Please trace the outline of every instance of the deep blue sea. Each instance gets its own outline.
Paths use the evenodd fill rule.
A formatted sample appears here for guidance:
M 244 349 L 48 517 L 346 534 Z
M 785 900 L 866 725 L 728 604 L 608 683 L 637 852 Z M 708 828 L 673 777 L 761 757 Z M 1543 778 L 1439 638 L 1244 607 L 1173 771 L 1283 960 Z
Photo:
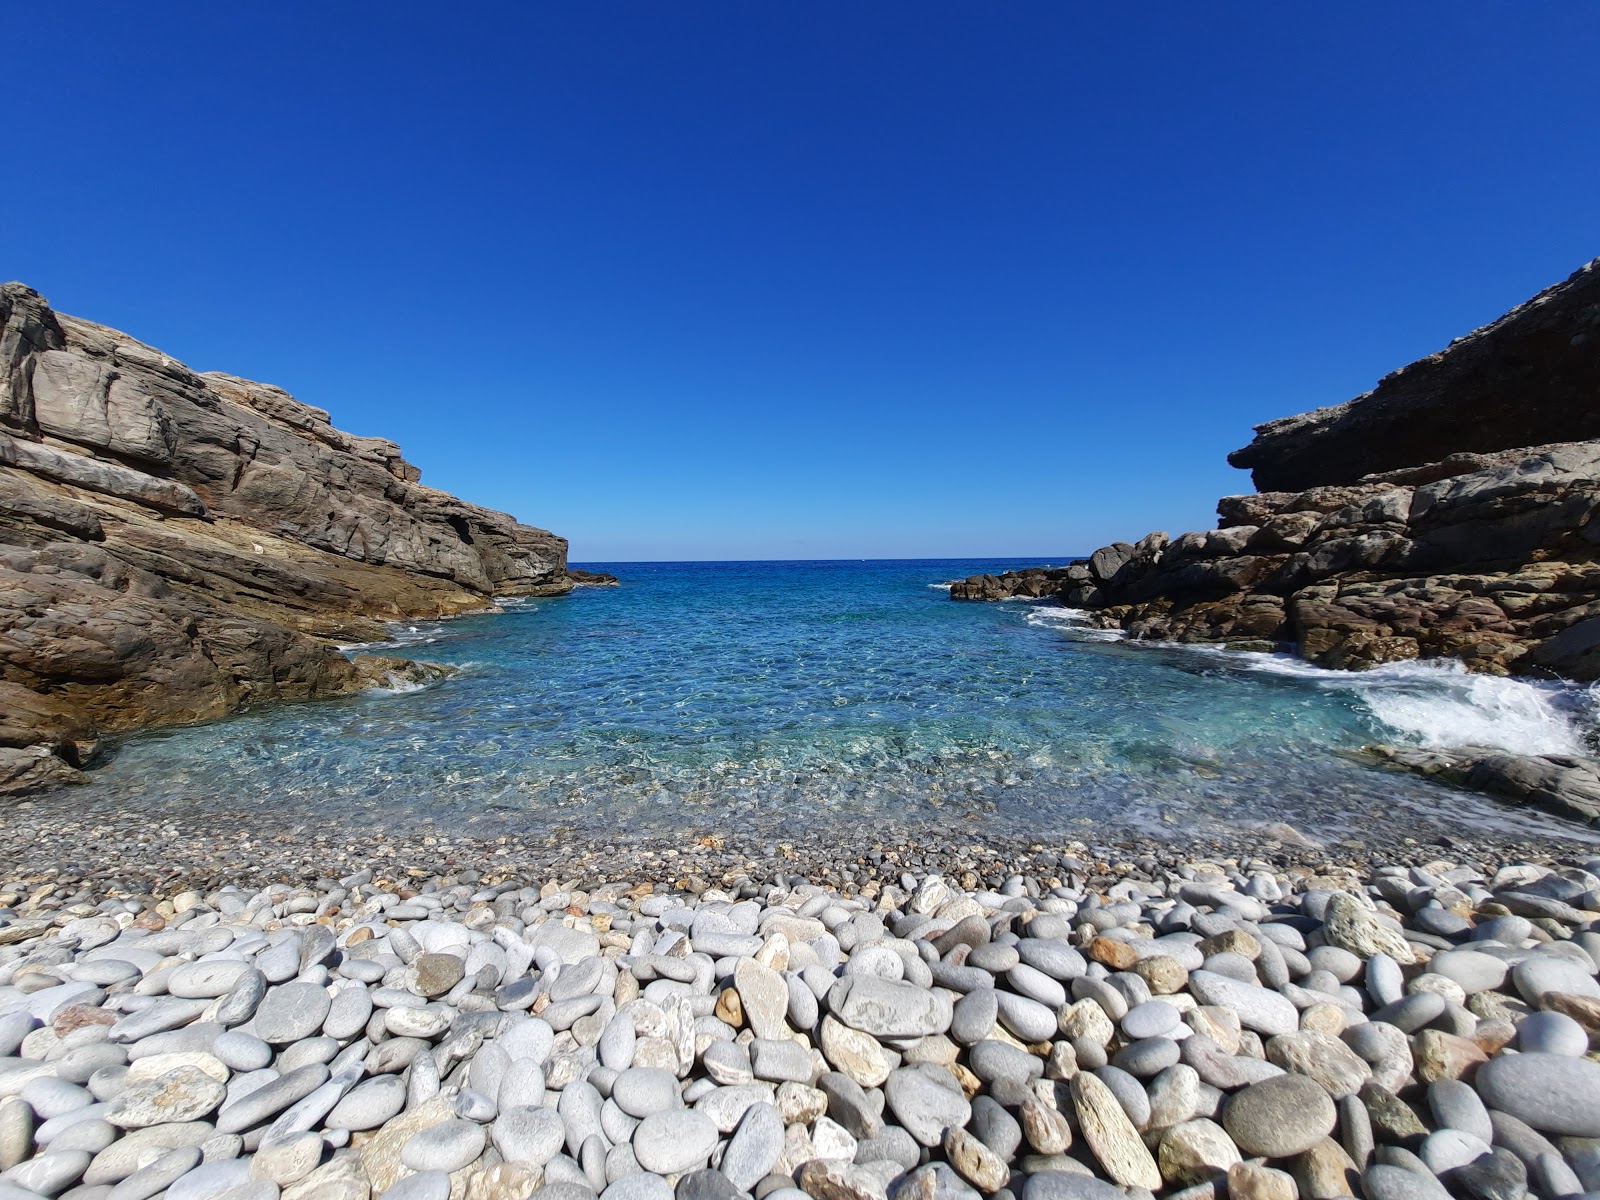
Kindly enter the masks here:
M 620 588 L 581 588 L 568 597 L 507 602 L 503 612 L 399 627 L 381 649 L 461 666 L 461 675 L 426 687 L 276 708 L 202 726 L 132 737 L 77 797 L 88 803 L 176 811 L 221 802 L 392 823 L 431 822 L 469 829 L 607 827 L 631 834 L 776 833 L 817 823 L 919 828 L 962 822 L 997 834 L 1037 836 L 1108 828 L 1212 832 L 1284 822 L 1313 837 L 1332 837 L 1380 822 L 1422 829 L 1519 819 L 1494 803 L 1370 765 L 1353 754 L 1368 743 L 1493 744 L 1523 750 L 1578 750 L 1590 721 L 1588 693 L 1466 675 L 1443 667 L 1411 664 L 1358 675 L 1328 673 L 1276 656 L 1121 643 L 1051 602 L 953 603 L 939 584 L 968 574 L 1049 559 L 584 564 L 620 575 Z

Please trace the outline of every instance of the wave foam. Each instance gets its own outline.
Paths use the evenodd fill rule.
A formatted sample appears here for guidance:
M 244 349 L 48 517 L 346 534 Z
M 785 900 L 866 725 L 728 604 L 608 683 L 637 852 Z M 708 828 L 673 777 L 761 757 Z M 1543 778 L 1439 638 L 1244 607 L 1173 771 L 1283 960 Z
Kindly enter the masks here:
M 953 584 L 948 581 L 943 583 L 931 583 L 926 585 L 929 589 L 947 591 L 951 590 Z
M 1027 624 L 1067 633 L 1081 640 L 1107 642 L 1123 640 L 1126 636 L 1125 631 L 1118 629 L 1103 629 L 1088 624 L 1089 615 L 1086 610 L 1052 606 L 1032 609 L 1024 617 Z
M 1584 687 L 1471 673 L 1459 660 L 1422 660 L 1388 664 L 1360 672 L 1329 670 L 1283 654 L 1229 651 L 1219 647 L 1191 647 L 1194 651 L 1243 661 L 1251 671 L 1302 680 L 1320 688 L 1350 693 L 1393 738 L 1406 744 L 1431 749 L 1482 747 L 1518 754 L 1589 754 L 1587 731 L 1593 725 L 1595 697 Z

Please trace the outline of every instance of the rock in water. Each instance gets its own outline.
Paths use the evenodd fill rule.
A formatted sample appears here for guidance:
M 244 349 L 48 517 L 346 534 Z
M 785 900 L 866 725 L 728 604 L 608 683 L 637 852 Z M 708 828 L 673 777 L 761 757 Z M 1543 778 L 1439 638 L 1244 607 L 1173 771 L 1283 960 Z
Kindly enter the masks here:
M 348 660 L 332 642 L 360 630 L 381 637 L 381 620 L 402 616 L 439 616 L 486 607 L 497 594 L 570 591 L 564 539 L 418 484 L 420 474 L 390 441 L 342 433 L 324 413 L 269 385 L 191 369 L 126 334 L 57 312 L 22 283 L 0 287 L 0 538 L 9 550 L 0 572 L 0 763 L 0 792 L 19 793 L 72 781 L 100 732 L 222 716 L 248 703 L 350 693 L 395 678 L 427 674 L 404 659 Z

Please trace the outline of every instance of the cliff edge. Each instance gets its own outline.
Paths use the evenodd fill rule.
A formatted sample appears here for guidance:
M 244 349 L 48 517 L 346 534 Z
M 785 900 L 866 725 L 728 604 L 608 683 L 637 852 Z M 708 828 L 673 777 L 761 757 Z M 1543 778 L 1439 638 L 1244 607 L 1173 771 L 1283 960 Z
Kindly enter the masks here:
M 1374 391 L 1345 404 L 1265 424 L 1229 462 L 1252 470 L 1259 492 L 1222 498 L 1217 529 L 1115 543 L 1065 567 L 971 577 L 951 584 L 952 599 L 1057 598 L 1099 627 L 1124 629 L 1132 638 L 1290 650 L 1323 667 L 1357 669 L 1416 658 L 1455 658 L 1474 671 L 1600 681 L 1600 259 L 1482 329 L 1385 378 Z M 1600 760 L 1521 759 L 1485 751 L 1452 755 L 1398 753 L 1395 761 L 1585 820 L 1600 821 Z
M 448 615 L 488 607 L 497 595 L 554 595 L 571 589 L 564 538 L 420 484 L 420 473 L 391 441 L 340 432 L 323 410 L 298 402 L 281 389 L 217 373 L 200 373 L 123 333 L 58 312 L 22 283 L 0 284 L 0 795 L 74 781 L 105 733 L 217 717 L 255 703 L 350 693 L 397 675 L 415 676 L 430 669 L 401 659 L 347 658 L 334 642 L 380 639 L 384 620 Z

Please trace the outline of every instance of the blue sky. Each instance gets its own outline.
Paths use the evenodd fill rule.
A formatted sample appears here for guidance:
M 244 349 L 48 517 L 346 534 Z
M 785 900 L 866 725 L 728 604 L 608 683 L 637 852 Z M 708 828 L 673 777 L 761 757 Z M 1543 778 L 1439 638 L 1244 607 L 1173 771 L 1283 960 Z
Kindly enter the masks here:
M 1256 422 L 1349 398 L 1599 255 L 1599 8 L 1591 4 L 1098 5 L 1050 3 L 613 1 L 603 4 L 203 4 L 39 6 L 8 26 L 9 172 L 0 194 L 0 275 L 30 282 L 62 309 L 123 328 L 193 364 L 278 383 L 354 432 L 394 437 L 433 484 L 566 534 L 581 560 L 1065 554 L 1151 530 L 1209 527 L 1216 496 L 1250 487 L 1223 459 Z

